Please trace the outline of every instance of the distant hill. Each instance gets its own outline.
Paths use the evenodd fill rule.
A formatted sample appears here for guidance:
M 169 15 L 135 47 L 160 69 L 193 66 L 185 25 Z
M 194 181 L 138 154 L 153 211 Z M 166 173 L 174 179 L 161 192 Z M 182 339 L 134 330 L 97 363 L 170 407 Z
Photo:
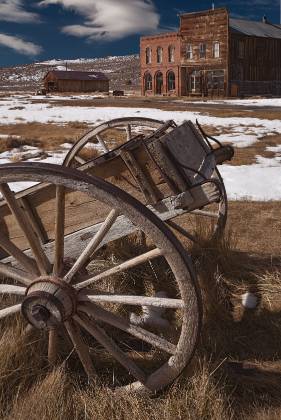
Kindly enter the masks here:
M 54 69 L 65 70 L 67 65 L 68 70 L 100 71 L 105 73 L 110 80 L 110 89 L 137 90 L 140 88 L 140 61 L 138 55 L 130 55 L 128 56 L 111 56 L 102 58 L 67 60 L 57 59 L 25 65 L 4 68 L 0 68 L 0 90 L 35 91 L 42 87 L 42 80 L 47 71 Z

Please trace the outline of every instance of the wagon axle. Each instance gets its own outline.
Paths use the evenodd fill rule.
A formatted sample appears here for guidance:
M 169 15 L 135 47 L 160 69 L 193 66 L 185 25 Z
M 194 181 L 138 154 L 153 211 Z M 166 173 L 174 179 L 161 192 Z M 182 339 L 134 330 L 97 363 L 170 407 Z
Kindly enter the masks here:
M 50 329 L 61 324 L 73 316 L 76 311 L 77 302 L 75 289 L 65 282 L 57 278 L 49 277 L 44 278 L 40 278 L 31 284 L 26 291 L 26 296 L 22 304 L 22 312 L 27 321 L 36 328 L 41 329 Z

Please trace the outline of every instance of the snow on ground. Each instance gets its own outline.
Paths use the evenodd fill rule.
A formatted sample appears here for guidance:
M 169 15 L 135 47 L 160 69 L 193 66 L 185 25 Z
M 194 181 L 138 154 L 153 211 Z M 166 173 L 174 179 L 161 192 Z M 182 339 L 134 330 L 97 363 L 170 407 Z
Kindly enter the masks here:
M 234 147 L 242 148 L 250 146 L 255 143 L 257 142 L 257 138 L 259 138 L 255 135 L 245 134 L 240 134 L 230 133 L 232 134 L 228 134 L 216 135 L 215 138 L 221 142 L 227 142 L 231 143 L 236 146 Z
M 281 153 L 281 145 L 277 145 L 279 146 L 267 147 L 266 150 L 268 151 L 276 153 Z
M 229 200 L 249 200 L 260 201 L 281 200 L 281 163 L 275 166 L 263 166 L 263 164 L 244 165 L 240 166 L 223 165 L 219 168 L 223 177 Z
M 220 141 L 231 143 L 238 147 L 246 147 L 255 143 L 262 137 L 281 133 L 281 121 L 245 117 L 221 118 L 202 114 L 198 112 L 178 111 L 166 111 L 158 109 L 133 108 L 95 107 L 53 106 L 49 103 L 38 103 L 34 101 L 35 97 L 19 95 L 16 97 L 0 100 L 0 124 L 15 124 L 19 122 L 32 122 L 64 124 L 70 122 L 85 122 L 89 124 L 94 124 L 116 118 L 129 117 L 147 117 L 165 121 L 172 119 L 179 124 L 186 120 L 190 120 L 195 123 L 196 119 L 203 125 L 213 126 L 217 129 L 227 129 L 228 133 L 217 136 Z M 258 155 L 256 164 L 239 166 L 222 165 L 220 169 L 224 179 L 229 198 L 236 200 L 244 199 L 261 200 L 281 200 L 281 156 L 278 155 L 281 151 L 281 146 L 273 146 L 266 149 L 277 154 L 271 160 Z M 22 150 L 27 153 L 35 153 L 26 160 L 28 161 L 38 161 L 61 164 L 70 145 L 64 145 L 61 151 L 49 153 L 47 157 L 37 156 L 39 150 Z M 16 151 L 11 151 L 0 154 L 0 164 L 17 160 Z M 19 185 L 13 185 L 13 190 L 18 190 Z M 262 100 L 272 102 L 277 100 Z M 34 103 L 29 103 L 31 98 Z
M 196 103 L 213 104 L 220 104 L 218 105 L 224 104 L 240 106 L 244 106 L 265 107 L 281 107 L 281 98 L 254 98 L 250 99 L 236 99 L 206 100 L 208 99 L 201 101 L 192 101 L 179 100 L 178 102 Z
M 0 102 L 0 124 L 17 124 L 19 120 L 29 122 L 37 122 L 46 123 L 51 121 L 60 124 L 77 121 L 91 124 L 116 118 L 133 116 L 140 117 L 147 117 L 162 120 L 168 120 L 173 119 L 179 124 L 186 120 L 190 120 L 195 122 L 197 118 L 202 125 L 212 125 L 219 129 L 227 127 L 233 133 L 254 134 L 257 138 L 273 132 L 281 132 L 281 120 L 271 120 L 248 117 L 240 117 L 226 118 L 203 115 L 199 112 L 179 111 L 166 111 L 158 109 L 135 108 L 95 107 L 52 106 L 47 103 L 31 103 L 27 102 L 28 96 L 19 96 L 15 98 L 8 98 Z M 37 97 L 29 97 L 33 99 Z

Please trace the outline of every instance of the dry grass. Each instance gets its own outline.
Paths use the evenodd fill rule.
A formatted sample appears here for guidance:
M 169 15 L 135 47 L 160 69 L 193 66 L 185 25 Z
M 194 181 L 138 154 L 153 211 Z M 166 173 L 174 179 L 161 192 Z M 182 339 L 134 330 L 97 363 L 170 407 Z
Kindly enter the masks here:
M 0 152 L 1 152 L 25 145 L 36 146 L 41 148 L 44 150 L 57 150 L 62 143 L 74 143 L 85 133 L 90 130 L 89 129 L 88 125 L 77 122 L 73 122 L 65 125 L 58 125 L 51 123 L 47 124 L 35 123 L 21 123 L 9 125 L 0 125 L 0 133 L 11 136 L 10 139 L 0 139 Z M 20 136 L 20 139 L 13 139 L 12 136 Z
M 267 158 L 274 158 L 276 153 L 266 150 L 267 147 L 277 146 L 281 144 L 281 134 L 277 134 L 272 136 L 267 136 L 258 140 L 257 142 L 252 145 L 248 147 L 242 148 L 235 148 L 235 155 L 232 161 L 228 162 L 228 164 L 237 166 L 242 165 L 250 165 L 256 163 L 256 157 L 261 156 Z
M 268 420 L 280 418 L 281 412 L 280 384 L 281 378 L 281 303 L 280 294 L 281 286 L 280 265 L 280 203 L 242 203 L 230 204 L 230 218 L 233 229 L 227 233 L 223 241 L 215 243 L 202 238 L 200 245 L 193 248 L 192 253 L 203 293 L 204 309 L 204 327 L 198 351 L 192 363 L 174 384 L 153 398 L 142 395 L 115 395 L 100 383 L 88 386 L 79 375 L 79 364 L 74 360 L 63 368 L 50 372 L 46 366 L 46 341 L 36 334 L 32 337 L 24 336 L 22 324 L 9 322 L 0 339 L 0 398 L 1 404 L 0 417 L 8 420 L 41 418 L 45 420 L 64 419 L 87 419 L 162 420 L 183 419 L 194 420 L 249 419 Z M 106 248 L 99 254 L 100 262 L 114 258 L 117 263 L 145 246 L 141 235 Z M 241 294 L 250 290 L 256 292 L 260 298 L 259 306 L 253 311 L 245 310 L 241 303 Z M 134 270 L 135 285 L 145 273 Z M 98 369 L 102 374 L 101 357 L 95 353 Z M 120 284 L 124 287 L 124 276 Z

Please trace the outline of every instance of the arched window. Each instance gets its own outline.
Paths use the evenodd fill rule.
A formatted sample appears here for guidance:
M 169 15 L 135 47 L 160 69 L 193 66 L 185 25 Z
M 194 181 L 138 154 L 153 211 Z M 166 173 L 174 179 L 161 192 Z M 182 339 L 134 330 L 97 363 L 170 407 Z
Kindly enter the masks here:
M 152 89 L 152 77 L 150 73 L 146 73 L 144 77 L 144 83 L 145 91 L 151 91 Z
M 168 90 L 171 91 L 175 90 L 176 86 L 175 81 L 175 73 L 173 71 L 169 71 L 167 76 L 167 80 Z
M 175 61 L 175 47 L 173 46 L 169 46 L 168 49 L 168 60 L 171 64 L 172 63 Z
M 157 62 L 158 64 L 162 63 L 163 59 L 163 49 L 162 47 L 158 47 L 157 50 Z
M 155 93 L 161 95 L 163 92 L 163 74 L 161 72 L 157 72 L 155 76 Z
M 146 50 L 146 64 L 151 64 L 152 51 L 150 47 L 147 47 Z

